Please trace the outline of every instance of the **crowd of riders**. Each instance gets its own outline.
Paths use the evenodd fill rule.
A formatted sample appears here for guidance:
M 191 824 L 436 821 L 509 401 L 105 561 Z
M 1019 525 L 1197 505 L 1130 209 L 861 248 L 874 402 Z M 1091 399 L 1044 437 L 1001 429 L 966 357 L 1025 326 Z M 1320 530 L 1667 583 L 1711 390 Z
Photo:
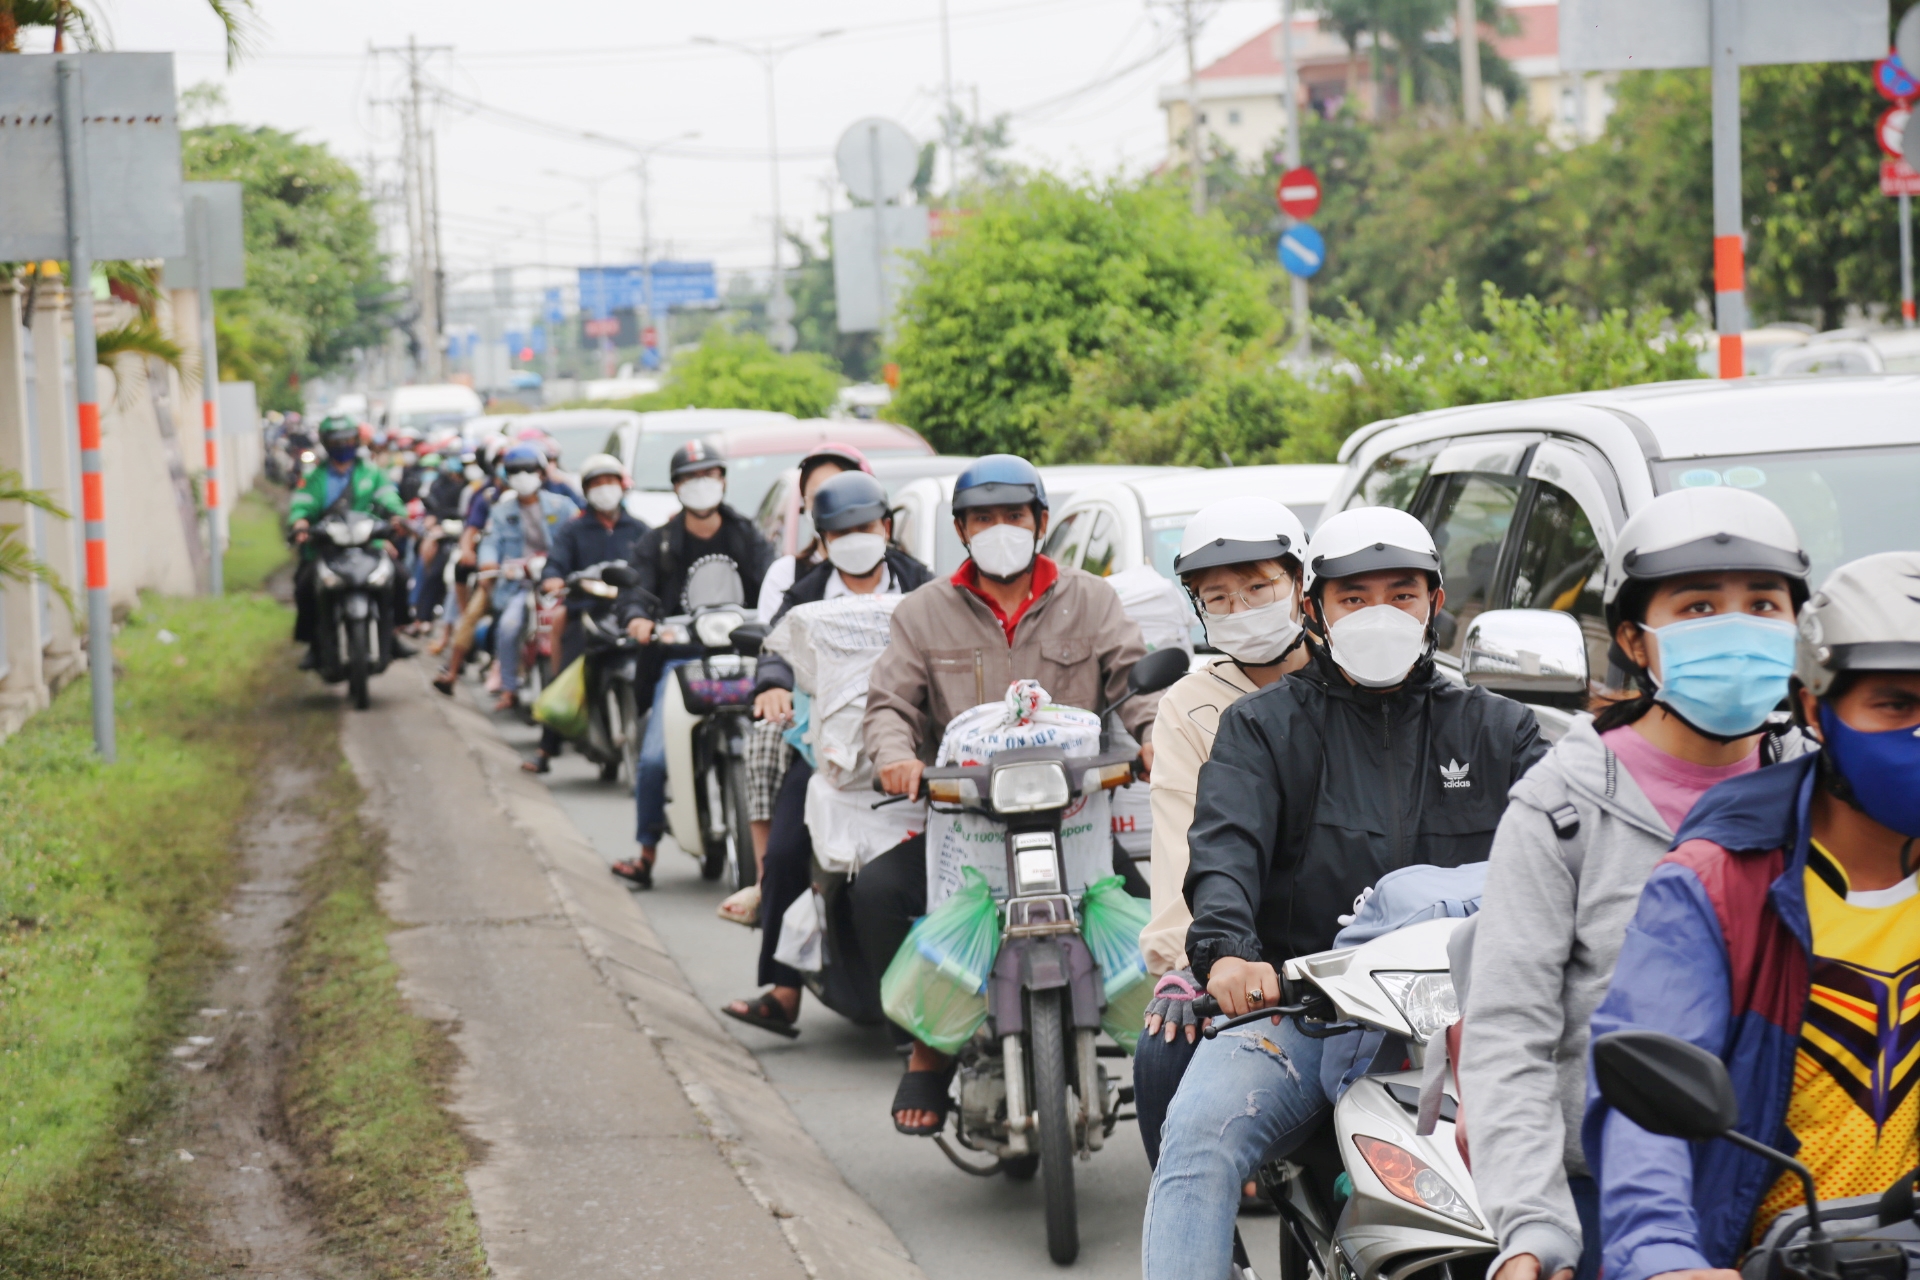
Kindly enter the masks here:
M 952 719 L 1032 679 L 1062 706 L 1113 708 L 1151 785 L 1151 875 L 1114 863 L 1151 912 L 1139 946 L 1156 984 L 1133 1063 L 1135 1107 L 1152 1176 L 1141 1247 L 1148 1280 L 1229 1275 L 1235 1224 L 1258 1168 L 1305 1144 L 1367 1063 L 1347 1045 L 1274 1017 L 1203 1038 L 1202 1023 L 1283 1004 L 1285 962 L 1330 949 L 1344 916 L 1388 873 L 1418 865 L 1471 880 L 1477 913 L 1453 935 L 1452 979 L 1460 1016 L 1445 1045 L 1470 1140 L 1474 1187 L 1498 1244 L 1488 1280 L 1725 1280 L 1759 1230 L 1804 1199 L 1802 1185 L 1741 1147 L 1657 1136 L 1612 1109 L 1592 1081 L 1590 1040 L 1617 1029 L 1663 1030 L 1722 1058 L 1740 1096 L 1743 1132 L 1799 1155 L 1821 1200 L 1877 1194 L 1915 1174 L 1920 1113 L 1920 551 L 1874 554 L 1812 582 L 1809 555 L 1788 517 L 1758 493 L 1725 487 L 1674 490 L 1640 509 L 1598 564 L 1613 682 L 1550 744 L 1529 706 L 1450 677 L 1434 660 L 1439 636 L 1453 631 L 1440 548 L 1419 519 L 1390 507 L 1349 508 L 1308 529 L 1281 503 L 1247 496 L 1214 502 L 1187 524 L 1173 569 L 1210 650 L 1165 693 L 1129 695 L 1128 672 L 1148 649 L 1108 585 L 1043 553 L 1052 511 L 1040 472 L 1011 454 L 978 458 L 954 480 L 952 518 L 967 559 L 941 578 L 898 545 L 887 493 L 858 449 L 826 444 L 799 463 L 799 492 L 812 540 L 784 556 L 727 500 L 727 459 L 705 440 L 683 445 L 669 463 L 681 510 L 655 529 L 626 512 L 630 478 L 616 458 L 597 454 L 572 477 L 543 440 L 374 439 L 355 422 L 329 417 L 312 434 L 320 454 L 294 494 L 289 526 L 297 542 L 329 511 L 358 510 L 384 521 L 397 562 L 394 615 L 443 660 L 435 685 L 451 694 L 486 618 L 497 709 L 514 705 L 523 632 L 571 574 L 598 564 L 630 566 L 614 618 L 639 643 L 686 607 L 690 574 L 720 570 L 770 626 L 797 607 L 851 596 L 900 596 L 868 684 L 860 737 L 880 791 L 914 798 Z M 769 650 L 754 675 L 746 774 L 754 882 L 720 904 L 721 918 L 762 929 L 756 993 L 723 1007 L 732 1019 L 796 1037 L 804 978 L 776 955 L 781 920 L 809 887 L 814 857 L 805 799 L 816 766 L 794 743 L 795 671 Z M 865 862 L 851 884 L 851 939 L 877 975 L 929 906 L 924 832 Z M 637 752 L 635 852 L 611 870 L 638 889 L 650 889 L 666 816 L 666 717 L 653 715 Z M 908 1060 L 889 1112 L 902 1134 L 940 1134 L 952 1107 L 953 1059 L 900 1033 Z M 657 707 L 697 647 L 656 644 L 644 677 Z M 312 568 L 302 565 L 296 639 L 311 641 Z M 556 670 L 581 652 L 580 623 L 569 614 L 556 641 Z M 565 740 L 549 729 L 526 769 L 546 773 Z

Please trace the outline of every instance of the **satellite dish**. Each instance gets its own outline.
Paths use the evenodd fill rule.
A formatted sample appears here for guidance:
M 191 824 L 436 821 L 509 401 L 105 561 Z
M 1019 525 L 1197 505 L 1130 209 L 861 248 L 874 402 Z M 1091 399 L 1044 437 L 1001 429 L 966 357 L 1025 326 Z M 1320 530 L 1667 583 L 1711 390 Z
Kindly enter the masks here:
M 919 165 L 919 148 L 912 136 L 900 125 L 884 118 L 870 117 L 856 122 L 844 132 L 836 147 L 835 157 L 840 177 L 854 197 L 871 204 L 885 203 L 911 187 Z

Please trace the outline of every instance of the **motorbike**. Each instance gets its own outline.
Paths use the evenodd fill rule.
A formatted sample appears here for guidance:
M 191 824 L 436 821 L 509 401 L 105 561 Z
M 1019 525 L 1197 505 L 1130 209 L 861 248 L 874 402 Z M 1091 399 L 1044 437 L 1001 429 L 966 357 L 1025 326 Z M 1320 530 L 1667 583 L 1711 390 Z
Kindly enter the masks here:
M 1265 1163 L 1255 1176 L 1261 1193 L 1279 1211 L 1281 1280 L 1401 1280 L 1416 1273 L 1434 1280 L 1467 1280 L 1483 1275 L 1498 1246 L 1455 1141 L 1458 1103 L 1442 1091 L 1433 1130 L 1422 1137 L 1418 1121 L 1427 1044 L 1459 1017 L 1446 955 L 1448 940 L 1461 918 L 1426 920 L 1361 944 L 1288 960 L 1282 968 L 1282 1004 L 1202 1026 L 1207 1039 L 1234 1027 L 1283 1017 L 1309 1037 L 1376 1031 L 1405 1050 L 1372 1053 L 1372 1067 L 1347 1087 L 1324 1124 L 1289 1158 Z M 1255 1280 L 1244 1250 L 1236 1237 L 1236 1279 Z M 1220 1012 L 1212 996 L 1201 996 L 1194 1004 L 1195 1015 L 1209 1019 Z
M 640 644 L 627 635 L 614 616 L 614 602 L 622 589 L 637 585 L 640 576 L 630 565 L 616 561 L 590 566 L 567 576 L 564 600 L 577 615 L 582 630 L 588 728 L 586 737 L 575 743 L 584 755 L 600 767 L 600 780 L 633 786 L 641 741 L 641 721 L 637 706 L 637 682 Z
M 679 667 L 663 706 L 652 707 L 649 715 L 663 715 L 668 767 L 667 824 L 677 843 L 700 863 L 703 880 L 725 880 L 731 892 L 756 883 L 758 870 L 750 833 L 746 762 L 747 740 L 752 724 L 751 704 L 759 641 L 766 635 L 755 611 L 742 603 L 745 594 L 736 569 L 725 560 L 696 567 L 688 577 L 685 596 L 690 613 L 665 618 L 655 628 L 649 643 L 692 653 L 692 660 Z
M 393 658 L 392 581 L 398 569 L 381 536 L 382 522 L 362 511 L 322 515 L 310 533 L 315 555 L 316 614 L 315 629 L 319 675 L 328 683 L 346 682 L 353 707 L 363 711 L 369 707 L 369 678 L 384 671 Z
M 1799 1161 L 1735 1130 L 1740 1118 L 1739 1101 L 1724 1063 L 1714 1054 L 1679 1038 L 1653 1031 L 1629 1030 L 1602 1035 L 1593 1044 L 1594 1079 L 1608 1104 L 1648 1132 L 1695 1141 L 1727 1140 L 1758 1155 L 1800 1179 L 1806 1203 L 1776 1216 L 1738 1266 L 1744 1280 L 1917 1280 L 1920 1276 L 1920 1210 L 1915 1204 L 1920 1168 L 1906 1172 L 1881 1194 L 1819 1201 L 1811 1172 Z
M 1001 1173 L 1023 1181 L 1039 1175 L 1044 1194 L 1048 1254 L 1056 1264 L 1072 1263 L 1079 1250 L 1073 1159 L 1103 1148 L 1132 1092 L 1109 1075 L 1100 1058 L 1122 1056 L 1117 1045 L 1103 1055 L 1096 1043 L 1105 997 L 1100 969 L 1082 936 L 1076 898 L 1069 893 L 1060 840 L 1063 814 L 1080 798 L 1127 784 L 1138 778 L 1137 748 L 1069 758 L 1059 747 L 1002 750 L 986 765 L 931 767 L 923 775 L 922 791 L 936 811 L 971 810 L 1003 825 L 1009 895 L 1001 908 L 1001 943 L 987 987 L 988 1020 L 957 1055 L 953 1140 L 963 1149 L 992 1158 L 992 1164 L 974 1163 L 937 1134 L 936 1141 L 955 1166 L 980 1177 Z M 1185 652 L 1168 648 L 1144 657 L 1129 674 L 1127 697 L 1165 689 L 1187 673 Z

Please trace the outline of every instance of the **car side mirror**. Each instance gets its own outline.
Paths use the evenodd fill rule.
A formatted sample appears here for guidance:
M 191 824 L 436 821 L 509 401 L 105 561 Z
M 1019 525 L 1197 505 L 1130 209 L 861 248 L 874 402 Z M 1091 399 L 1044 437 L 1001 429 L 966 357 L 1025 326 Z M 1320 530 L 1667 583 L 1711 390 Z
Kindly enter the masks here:
M 1188 673 L 1190 662 L 1185 650 L 1175 647 L 1156 649 L 1136 662 L 1129 673 L 1128 684 L 1131 695 L 1157 692 L 1168 688 Z
M 621 589 L 636 587 L 640 582 L 640 573 L 630 565 L 615 562 L 602 565 L 600 571 L 601 580 Z
M 1720 1137 L 1732 1131 L 1739 1121 L 1739 1104 L 1725 1066 L 1717 1056 L 1688 1042 L 1660 1032 L 1628 1030 L 1603 1035 L 1593 1043 L 1594 1072 L 1601 1094 L 1610 1106 L 1650 1133 L 1699 1141 Z
M 729 640 L 733 648 L 739 653 L 745 656 L 757 657 L 760 653 L 769 629 L 765 624 L 749 623 L 736 628 L 729 635 Z
M 1468 684 L 1481 686 L 1521 701 L 1583 709 L 1590 695 L 1587 643 L 1577 618 L 1566 612 L 1535 609 L 1506 609 L 1481 612 L 1469 622 L 1461 658 L 1463 676 Z

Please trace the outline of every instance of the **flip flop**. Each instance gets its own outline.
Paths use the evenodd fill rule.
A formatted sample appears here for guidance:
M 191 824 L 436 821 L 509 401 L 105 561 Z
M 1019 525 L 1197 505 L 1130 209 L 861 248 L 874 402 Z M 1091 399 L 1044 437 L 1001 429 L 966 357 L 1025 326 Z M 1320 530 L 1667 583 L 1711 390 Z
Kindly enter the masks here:
M 609 870 L 618 877 L 628 881 L 636 887 L 649 890 L 653 888 L 652 864 L 635 859 L 612 863 Z
M 743 1011 L 734 1009 L 730 1006 L 721 1006 L 721 1012 L 735 1019 L 769 1032 L 791 1039 L 797 1038 L 799 1031 L 778 1000 L 769 991 L 763 994 Z
M 740 890 L 723 900 L 715 911 L 720 919 L 751 928 L 759 928 L 761 895 L 759 886 L 755 884 Z
M 952 1104 L 949 1089 L 958 1063 L 951 1060 L 944 1068 L 931 1071 L 909 1071 L 903 1075 L 890 1107 L 896 1131 L 911 1136 L 934 1136 L 941 1131 Z M 912 1127 L 901 1124 L 897 1117 L 901 1111 L 925 1111 L 935 1113 L 938 1118 L 932 1127 Z

